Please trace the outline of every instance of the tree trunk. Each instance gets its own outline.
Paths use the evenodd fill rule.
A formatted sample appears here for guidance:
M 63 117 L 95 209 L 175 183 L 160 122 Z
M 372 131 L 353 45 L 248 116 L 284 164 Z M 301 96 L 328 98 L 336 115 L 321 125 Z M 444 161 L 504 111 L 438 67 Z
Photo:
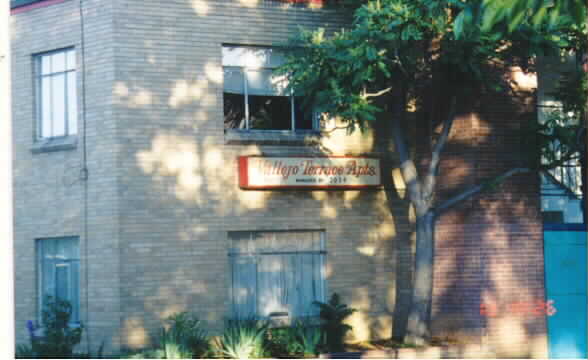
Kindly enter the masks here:
M 430 319 L 433 282 L 433 262 L 435 214 L 430 208 L 422 215 L 417 215 L 416 228 L 416 249 L 414 275 L 414 282 L 412 296 L 412 302 L 408 318 L 407 331 L 404 342 L 418 345 L 423 345 L 430 339 Z

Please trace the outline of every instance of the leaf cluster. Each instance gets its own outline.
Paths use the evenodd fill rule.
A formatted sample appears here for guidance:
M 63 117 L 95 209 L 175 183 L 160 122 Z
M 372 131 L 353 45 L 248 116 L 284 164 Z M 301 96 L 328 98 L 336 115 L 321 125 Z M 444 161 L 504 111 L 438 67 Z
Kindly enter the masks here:
M 42 314 L 42 336 L 35 336 L 31 338 L 31 350 L 37 357 L 44 358 L 71 358 L 73 354 L 74 346 L 80 343 L 83 329 L 81 325 L 77 327 L 70 326 L 70 322 L 72 311 L 72 306 L 68 301 L 62 300 L 51 296 L 47 296 Z
M 484 30 L 488 31 L 498 26 L 505 26 L 509 32 L 513 32 L 520 26 L 524 24 L 537 28 L 543 28 L 552 32 L 558 32 L 565 28 L 575 30 L 586 29 L 586 3 L 582 0 L 484 0 L 481 5 L 485 8 L 483 22 L 483 26 Z
M 207 353 L 209 349 L 209 344 L 207 334 L 203 328 L 202 323 L 197 317 L 187 312 L 181 312 L 168 317 L 166 321 L 170 327 L 162 329 L 160 342 L 165 354 L 165 358 L 170 359 L 200 357 Z
M 221 337 L 217 339 L 215 346 L 218 353 L 229 358 L 238 359 L 261 358 L 265 356 L 266 350 L 266 335 L 269 324 L 266 322 L 254 319 L 247 320 L 229 320 Z
M 326 304 L 324 303 L 316 301 L 312 303 L 320 308 L 321 327 L 322 331 L 326 338 L 326 346 L 329 352 L 340 352 L 344 351 L 344 339 L 348 331 L 352 330 L 351 326 L 344 323 L 345 319 L 358 310 L 349 307 L 345 304 L 341 302 L 340 296 L 336 293 L 334 293 Z
M 277 71 L 288 76 L 292 90 L 305 99 L 304 105 L 355 124 L 363 130 L 384 108 L 377 98 L 389 96 L 392 92 L 401 89 L 409 94 L 413 89 L 430 87 L 432 80 L 441 76 L 455 93 L 463 93 L 474 88 L 485 87 L 491 90 L 504 90 L 497 84 L 492 68 L 499 64 L 520 65 L 527 70 L 531 64 L 528 59 L 535 55 L 556 53 L 562 46 L 570 44 L 570 34 L 559 27 L 554 33 L 551 28 L 530 26 L 527 22 L 517 25 L 517 31 L 508 32 L 509 26 L 505 20 L 487 28 L 484 21 L 493 8 L 483 0 L 372 0 L 355 2 L 352 25 L 348 28 L 329 35 L 323 28 L 315 31 L 302 30 L 287 45 L 287 62 Z

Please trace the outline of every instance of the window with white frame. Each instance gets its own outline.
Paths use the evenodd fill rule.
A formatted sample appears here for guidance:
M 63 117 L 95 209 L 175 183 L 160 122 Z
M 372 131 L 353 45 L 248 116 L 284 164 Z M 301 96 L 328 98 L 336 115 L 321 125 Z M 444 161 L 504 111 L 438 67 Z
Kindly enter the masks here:
M 231 244 L 229 252 L 231 268 L 232 316 L 237 319 L 259 318 L 266 319 L 277 317 L 295 318 L 318 315 L 318 308 L 312 305 L 313 301 L 325 301 L 325 246 L 324 231 L 281 231 L 275 232 L 241 231 L 228 233 Z
M 74 48 L 69 48 L 36 55 L 35 54 L 36 80 L 37 130 L 37 139 L 48 139 L 69 136 L 77 133 L 77 93 L 76 70 L 76 56 Z
M 72 307 L 72 311 L 71 322 L 79 322 L 80 317 L 80 313 L 79 309 L 80 305 L 79 245 L 79 241 L 78 237 L 63 237 L 61 238 L 52 238 L 38 239 L 36 244 L 37 256 L 37 270 L 39 302 L 39 318 L 44 307 L 47 296 L 68 301 Z
M 285 77 L 273 75 L 273 70 L 284 62 L 284 56 L 277 49 L 247 46 L 222 46 L 222 59 L 224 74 L 223 100 L 224 104 L 224 129 L 297 131 L 298 132 L 317 129 L 315 113 L 302 107 L 302 99 L 296 96 L 287 89 L 287 81 Z

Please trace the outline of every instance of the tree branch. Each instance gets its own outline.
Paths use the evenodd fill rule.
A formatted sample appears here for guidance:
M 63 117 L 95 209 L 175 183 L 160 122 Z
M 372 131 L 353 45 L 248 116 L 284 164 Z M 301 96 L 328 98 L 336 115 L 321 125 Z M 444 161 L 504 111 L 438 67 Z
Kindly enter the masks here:
M 439 165 L 441 157 L 441 153 L 447 141 L 452 127 L 455 116 L 456 98 L 455 94 L 452 98 L 448 117 L 443 122 L 443 126 L 441 134 L 434 147 L 431 154 L 431 162 L 430 162 L 427 174 L 424 180 L 424 195 L 427 201 L 431 202 L 433 192 L 436 182 L 436 177 L 438 174 Z
M 362 97 L 365 99 L 372 97 L 377 97 L 385 94 L 391 91 L 393 87 L 389 87 L 374 93 L 367 93 L 367 91 L 365 89 L 363 92 Z
M 330 134 L 338 130 L 344 130 L 348 131 L 353 126 L 350 124 L 343 126 L 336 126 L 330 129 L 326 130 L 322 130 L 322 133 L 325 134 Z
M 512 176 L 521 173 L 529 172 L 532 170 L 528 168 L 514 168 L 496 177 L 489 181 L 474 186 L 451 198 L 447 200 L 440 205 L 435 208 L 438 216 L 440 214 L 449 208 L 470 197 L 484 190 L 492 188 Z
M 398 95 L 400 101 L 396 104 L 394 120 L 392 118 L 392 128 L 394 143 L 395 147 L 400 159 L 400 168 L 403 179 L 407 187 L 409 197 L 414 206 L 418 214 L 425 211 L 424 204 L 422 197 L 422 191 L 416 167 L 409 155 L 408 148 L 404 136 L 402 125 L 405 115 L 406 95 L 403 88 L 402 94 Z

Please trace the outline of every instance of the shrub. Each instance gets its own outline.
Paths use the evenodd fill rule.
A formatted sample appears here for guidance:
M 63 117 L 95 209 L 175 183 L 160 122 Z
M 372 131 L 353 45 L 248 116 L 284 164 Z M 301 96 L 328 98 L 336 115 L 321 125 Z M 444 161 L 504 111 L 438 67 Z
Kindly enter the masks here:
M 209 350 L 209 344 L 206 332 L 202 327 L 202 323 L 198 318 L 187 312 L 182 312 L 171 316 L 166 320 L 169 324 L 169 329 L 163 328 L 161 338 L 161 346 L 167 359 L 183 359 L 202 356 Z
M 15 356 L 18 359 L 30 359 L 37 358 L 37 357 L 31 346 L 21 344 L 16 347 Z
M 31 347 L 21 346 L 17 348 L 18 354 L 27 355 L 30 350 L 35 357 L 40 358 L 72 358 L 73 352 L 73 348 L 81 341 L 82 327 L 70 327 L 70 321 L 72 310 L 71 304 L 67 301 L 47 296 L 45 303 L 45 307 L 42 312 L 42 325 L 40 329 L 35 328 L 30 320 L 27 325 L 31 339 Z M 37 330 L 41 330 L 41 336 L 36 335 Z
M 328 303 L 324 303 L 316 301 L 312 303 L 320 307 L 321 328 L 325 337 L 326 347 L 329 352 L 340 352 L 344 351 L 344 339 L 348 331 L 352 330 L 351 326 L 347 324 L 344 324 L 344 320 L 357 310 L 349 307 L 345 304 L 341 303 L 339 295 L 335 292 L 331 297 Z
M 229 320 L 222 335 L 217 340 L 215 344 L 217 350 L 222 356 L 226 356 L 230 358 L 239 359 L 260 358 L 265 356 L 266 350 L 266 337 L 268 324 L 262 321 L 253 319 L 251 320 Z
M 323 336 L 321 328 L 307 322 L 297 321 L 293 329 L 294 335 L 294 340 L 297 347 L 297 352 L 302 354 L 305 357 L 313 357 L 319 354 L 320 348 L 322 344 Z
M 296 335 L 294 327 L 280 327 L 278 328 L 274 328 L 268 329 L 267 336 L 267 350 L 272 358 L 284 357 L 291 357 L 301 352 L 299 343 L 296 340 Z

